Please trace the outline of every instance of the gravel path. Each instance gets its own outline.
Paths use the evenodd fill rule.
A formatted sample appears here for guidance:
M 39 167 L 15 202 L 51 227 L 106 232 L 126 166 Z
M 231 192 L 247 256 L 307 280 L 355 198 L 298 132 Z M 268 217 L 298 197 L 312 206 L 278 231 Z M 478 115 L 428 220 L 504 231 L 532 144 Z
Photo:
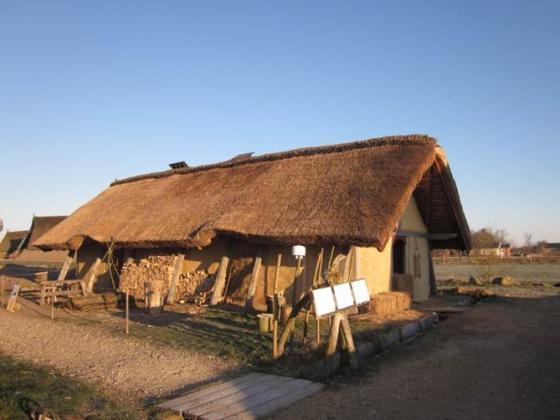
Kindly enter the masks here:
M 334 384 L 328 389 L 289 408 L 276 413 L 275 418 L 301 418 L 314 419 L 333 418 L 432 419 L 533 419 L 560 418 L 560 297 L 557 292 L 528 292 L 503 289 L 506 295 L 496 301 L 479 304 L 465 314 L 452 316 L 425 335 L 367 362 L 365 372 L 347 378 L 343 377 L 335 378 Z
M 21 312 L 11 313 L 0 311 L 0 330 L 2 334 L 0 341 L 0 352 L 41 365 L 50 366 L 68 375 L 101 387 L 108 395 L 125 402 L 137 402 L 144 397 L 165 395 L 235 373 L 241 366 L 217 358 L 183 350 L 159 346 L 122 335 L 113 334 L 94 325 L 76 325 L 62 321 L 54 321 L 25 309 Z

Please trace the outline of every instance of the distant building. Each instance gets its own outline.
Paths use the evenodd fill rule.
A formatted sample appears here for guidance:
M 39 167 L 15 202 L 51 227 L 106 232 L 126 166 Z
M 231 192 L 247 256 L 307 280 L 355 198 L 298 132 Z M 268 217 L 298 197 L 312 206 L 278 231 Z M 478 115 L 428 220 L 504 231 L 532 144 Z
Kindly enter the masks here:
M 502 258 L 507 258 L 511 256 L 511 247 L 509 243 L 495 243 L 490 246 L 485 248 L 475 248 L 471 250 L 470 255 L 473 256 L 485 256 L 490 257 L 490 256 Z
M 556 243 L 547 243 L 544 245 L 543 254 L 544 255 L 556 256 L 560 256 L 560 242 Z
M 0 243 L 0 258 L 8 258 L 12 254 L 17 251 L 21 243 L 27 235 L 29 231 L 8 231 Z

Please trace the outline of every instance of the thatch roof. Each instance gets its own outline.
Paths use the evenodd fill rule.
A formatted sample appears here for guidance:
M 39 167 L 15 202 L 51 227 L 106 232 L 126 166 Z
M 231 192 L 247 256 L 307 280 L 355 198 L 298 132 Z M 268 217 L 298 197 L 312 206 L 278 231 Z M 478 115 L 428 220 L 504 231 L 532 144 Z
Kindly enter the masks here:
M 21 242 L 27 235 L 28 231 L 8 231 L 0 243 L 0 254 L 5 255 L 9 255 L 16 251 Z
M 77 248 L 85 238 L 105 244 L 114 240 L 116 246 L 140 248 L 161 247 L 205 247 L 216 235 L 242 237 L 251 241 L 284 244 L 326 244 L 373 246 L 382 249 L 391 236 L 413 192 L 427 171 L 439 160 L 441 167 L 448 168 L 437 151 L 439 147 L 433 138 L 422 135 L 409 135 L 367 140 L 330 146 L 300 149 L 191 168 L 183 168 L 148 174 L 117 181 L 38 240 L 35 245 L 45 249 Z M 452 216 L 456 226 L 462 224 L 468 238 L 468 230 L 456 189 L 447 187 L 457 213 Z M 456 247 L 469 247 L 469 239 L 461 238 Z
M 34 246 L 34 242 L 42 236 L 51 229 L 57 225 L 64 220 L 68 216 L 33 216 L 32 223 L 30 229 L 24 240 L 21 244 L 19 248 L 20 252 L 25 249 L 34 250 L 39 249 Z

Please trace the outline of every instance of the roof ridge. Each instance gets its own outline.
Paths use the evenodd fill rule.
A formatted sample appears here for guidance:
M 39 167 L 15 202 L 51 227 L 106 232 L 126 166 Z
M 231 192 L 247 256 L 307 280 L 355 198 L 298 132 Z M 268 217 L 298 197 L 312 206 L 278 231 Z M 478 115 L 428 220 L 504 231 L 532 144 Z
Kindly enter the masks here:
M 307 147 L 278 152 L 274 152 L 235 161 L 230 160 L 221 162 L 206 164 L 193 167 L 184 168 L 153 172 L 129 177 L 113 181 L 110 186 L 128 183 L 153 178 L 161 178 L 177 174 L 184 174 L 197 172 L 220 168 L 227 168 L 261 162 L 285 159 L 302 156 L 321 154 L 342 152 L 348 150 L 389 145 L 423 145 L 428 144 L 437 145 L 437 140 L 433 137 L 423 134 L 411 134 L 407 135 L 397 135 L 372 138 L 328 145 Z

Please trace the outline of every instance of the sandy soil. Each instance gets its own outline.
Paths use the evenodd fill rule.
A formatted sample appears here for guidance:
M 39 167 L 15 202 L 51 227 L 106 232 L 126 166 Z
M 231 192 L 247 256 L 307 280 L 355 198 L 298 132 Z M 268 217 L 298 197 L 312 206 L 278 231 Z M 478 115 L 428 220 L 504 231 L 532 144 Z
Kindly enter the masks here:
M 529 419 L 560 418 L 560 297 L 557 289 L 544 292 L 504 289 L 505 293 L 494 302 L 481 303 L 466 313 L 452 316 L 423 336 L 366 362 L 360 374 L 337 377 L 328 389 L 275 414 L 274 418 L 314 418 L 451 419 Z
M 177 393 L 181 391 L 237 372 L 241 367 L 232 362 L 183 350 L 159 346 L 123 335 L 115 334 L 95 325 L 76 325 L 60 320 L 51 321 L 48 317 L 31 311 L 24 307 L 23 311 L 15 313 L 0 312 L 0 329 L 2 336 L 0 343 L 0 353 L 9 355 L 41 365 L 52 366 L 63 373 L 101 387 L 108 395 L 125 402 L 136 402 L 145 397 L 154 397 Z

